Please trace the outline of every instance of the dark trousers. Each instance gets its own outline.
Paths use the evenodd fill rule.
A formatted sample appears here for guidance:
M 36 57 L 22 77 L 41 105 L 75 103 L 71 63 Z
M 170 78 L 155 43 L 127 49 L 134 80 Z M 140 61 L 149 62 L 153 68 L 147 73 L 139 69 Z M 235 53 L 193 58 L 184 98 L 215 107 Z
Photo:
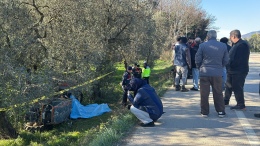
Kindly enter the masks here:
M 148 85 L 149 83 L 149 77 L 143 77 L 143 78 L 147 83 Z
M 127 94 L 128 90 L 124 89 L 124 86 L 123 89 L 123 93 L 122 104 L 125 105 L 127 104 Z
M 173 79 L 172 82 L 173 80 L 172 85 L 175 86 L 175 82 L 176 74 L 176 66 L 174 64 L 172 71 L 171 69 L 171 74 Z
M 222 78 L 221 76 L 218 76 L 214 77 L 200 77 L 200 85 L 201 105 L 201 113 L 207 115 L 209 114 L 209 102 L 210 86 L 212 87 L 213 97 L 215 109 L 218 112 L 223 112 L 225 111 L 225 107 L 223 98 L 222 89 Z
M 174 72 L 173 75 L 173 81 L 172 85 L 175 86 L 175 84 L 176 72 Z
M 237 100 L 237 105 L 243 107 L 245 107 L 244 92 L 244 87 L 245 79 L 247 75 L 248 74 L 227 74 L 227 80 L 225 86 L 226 87 L 225 90 L 225 95 L 224 99 L 225 101 L 229 101 L 232 94 L 232 91 L 234 91 L 236 102 Z

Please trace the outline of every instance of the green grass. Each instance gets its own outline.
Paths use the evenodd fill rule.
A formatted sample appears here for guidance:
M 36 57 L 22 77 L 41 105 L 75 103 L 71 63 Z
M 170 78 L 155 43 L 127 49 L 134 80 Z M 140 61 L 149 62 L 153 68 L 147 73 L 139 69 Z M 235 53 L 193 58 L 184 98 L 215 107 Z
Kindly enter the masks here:
M 126 134 L 130 130 L 134 127 L 138 120 L 127 109 L 123 108 L 119 104 L 121 100 L 122 92 L 121 86 L 119 84 L 121 80 L 124 69 L 123 64 L 117 64 L 117 71 L 113 75 L 113 80 L 112 78 L 113 85 L 110 85 L 105 93 L 105 98 L 100 99 L 98 102 L 101 103 L 107 103 L 112 110 L 112 111 L 99 116 L 88 119 L 84 119 L 70 120 L 58 125 L 55 125 L 52 130 L 41 132 L 32 133 L 25 131 L 20 131 L 18 139 L 12 140 L 0 140 L 0 146 L 22 146 L 26 145 L 35 146 L 69 146 L 73 145 L 106 146 L 116 145 Z M 170 85 L 171 85 L 171 81 L 169 79 L 169 74 L 172 67 L 170 62 L 156 61 L 151 73 L 150 82 L 151 86 L 155 88 L 159 96 L 162 96 Z

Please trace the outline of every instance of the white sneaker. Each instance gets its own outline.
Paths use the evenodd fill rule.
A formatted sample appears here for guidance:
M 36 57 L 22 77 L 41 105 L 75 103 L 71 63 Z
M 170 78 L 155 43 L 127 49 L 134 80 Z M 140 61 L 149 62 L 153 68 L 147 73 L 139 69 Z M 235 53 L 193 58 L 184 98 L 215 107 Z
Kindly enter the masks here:
M 224 112 L 218 112 L 218 116 L 221 118 L 225 117 L 226 113 Z
M 205 118 L 207 118 L 209 116 L 201 113 L 201 116 Z

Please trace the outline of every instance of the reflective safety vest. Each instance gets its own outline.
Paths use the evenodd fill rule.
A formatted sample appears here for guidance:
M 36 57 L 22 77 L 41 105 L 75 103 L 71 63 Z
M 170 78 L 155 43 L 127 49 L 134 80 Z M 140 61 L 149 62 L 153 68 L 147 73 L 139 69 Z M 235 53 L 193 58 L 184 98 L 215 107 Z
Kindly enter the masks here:
M 147 68 L 143 68 L 142 73 L 142 77 L 149 77 L 151 72 L 151 70 L 149 66 L 145 67 Z

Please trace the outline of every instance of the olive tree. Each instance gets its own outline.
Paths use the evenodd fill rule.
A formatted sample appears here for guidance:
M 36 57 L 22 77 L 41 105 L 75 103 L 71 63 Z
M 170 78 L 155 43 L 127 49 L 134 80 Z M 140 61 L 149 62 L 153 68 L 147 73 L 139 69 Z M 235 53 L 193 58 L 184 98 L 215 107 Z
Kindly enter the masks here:
M 209 17 L 192 2 L 198 2 L 194 0 L 170 1 L 166 2 L 169 7 L 162 3 L 167 1 L 147 0 L 76 0 L 2 0 L 0 3 L 0 66 L 1 72 L 0 77 L 2 82 L 0 84 L 1 93 L 0 102 L 0 111 L 2 115 L 6 116 L 5 121 L 0 120 L 0 124 L 9 120 L 17 130 L 21 128 L 23 123 L 23 116 L 27 109 L 36 99 L 51 98 L 58 93 L 58 88 L 60 84 L 66 83 L 70 86 L 83 85 L 76 89 L 82 91 L 87 98 L 84 103 L 96 101 L 98 99 L 107 98 L 113 91 L 115 85 L 110 82 L 120 82 L 112 80 L 111 75 L 99 80 L 93 80 L 105 74 L 110 73 L 116 70 L 114 64 L 118 62 L 124 61 L 129 64 L 145 60 L 152 66 L 154 60 L 158 59 L 171 42 L 174 36 L 183 34 L 200 36 L 213 20 Z M 7 135 L 12 135 L 11 133 L 5 130 Z M 13 137 L 18 136 L 13 133 Z
M 260 52 L 260 34 L 255 34 L 253 35 L 248 39 L 247 40 L 251 48 L 250 50 L 253 52 Z

